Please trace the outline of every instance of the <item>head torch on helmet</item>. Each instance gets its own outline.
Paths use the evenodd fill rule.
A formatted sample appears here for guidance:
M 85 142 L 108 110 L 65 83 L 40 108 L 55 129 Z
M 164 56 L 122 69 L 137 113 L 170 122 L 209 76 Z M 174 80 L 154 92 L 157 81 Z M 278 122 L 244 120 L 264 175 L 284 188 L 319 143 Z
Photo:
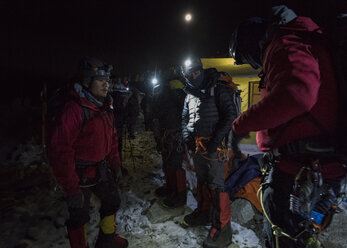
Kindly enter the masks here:
M 84 83 L 89 83 L 93 80 L 107 79 L 108 80 L 110 78 L 111 72 L 113 68 L 112 65 L 110 65 L 99 59 L 94 57 L 89 57 L 87 56 L 82 60 L 81 65 L 81 71 Z
M 93 77 L 109 77 L 110 75 L 110 73 L 113 68 L 113 66 L 111 65 L 106 65 L 106 64 L 102 67 L 92 67 L 92 71 L 93 71 L 95 76 Z
M 194 58 L 196 59 L 187 59 L 184 64 L 183 70 L 185 74 L 188 74 L 194 71 L 201 70 L 203 68 L 201 60 L 198 58 Z
M 201 87 L 204 79 L 204 75 L 203 66 L 201 61 L 198 57 L 194 59 L 185 61 L 185 65 L 182 68 L 185 84 L 189 87 L 193 89 L 197 89 Z

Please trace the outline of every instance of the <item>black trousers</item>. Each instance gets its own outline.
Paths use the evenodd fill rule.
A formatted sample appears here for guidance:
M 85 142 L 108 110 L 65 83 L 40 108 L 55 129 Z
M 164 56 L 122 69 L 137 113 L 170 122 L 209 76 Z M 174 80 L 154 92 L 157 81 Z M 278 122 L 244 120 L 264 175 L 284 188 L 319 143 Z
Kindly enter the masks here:
M 121 200 L 118 192 L 118 188 L 115 182 L 113 173 L 109 170 L 107 170 L 106 178 L 102 180 L 98 179 L 98 181 L 95 186 L 81 188 L 85 198 L 84 204 L 82 208 L 69 208 L 69 218 L 66 223 L 67 227 L 75 228 L 79 227 L 89 222 L 90 218 L 89 212 L 90 206 L 90 198 L 92 193 L 96 195 L 100 199 L 101 205 L 99 212 L 100 212 L 100 219 L 106 216 L 114 214 L 119 208 Z

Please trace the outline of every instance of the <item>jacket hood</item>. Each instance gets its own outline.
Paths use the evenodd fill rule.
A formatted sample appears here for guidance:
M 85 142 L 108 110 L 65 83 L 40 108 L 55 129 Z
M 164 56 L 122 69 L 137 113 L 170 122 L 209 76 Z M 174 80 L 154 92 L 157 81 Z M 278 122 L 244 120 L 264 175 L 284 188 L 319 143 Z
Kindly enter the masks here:
M 303 32 L 307 31 L 309 32 L 317 30 L 320 27 L 315 23 L 314 23 L 312 19 L 308 17 L 299 16 L 299 17 L 295 14 L 293 10 L 289 9 L 288 7 L 284 5 L 279 5 L 281 6 L 276 6 L 271 9 L 272 13 L 270 18 L 269 19 L 269 24 L 268 33 L 277 30 L 277 27 L 281 32 L 281 30 Z
M 187 86 L 184 88 L 184 90 L 187 94 L 191 94 L 198 97 L 202 97 L 207 91 L 206 90 L 212 87 L 216 84 L 219 77 L 220 77 L 220 73 L 215 69 L 217 68 L 209 68 L 203 70 L 204 72 L 204 80 L 202 86 L 198 89 L 192 89 L 191 87 Z
M 275 6 L 271 8 L 271 12 L 270 19 L 269 21 L 271 25 L 281 25 L 286 24 L 290 22 L 296 18 L 298 16 L 294 13 L 295 12 L 287 7 L 288 6 L 282 5 L 278 5 L 280 6 Z
M 268 26 L 264 36 L 263 40 L 260 41 L 261 53 L 262 57 L 263 57 L 265 50 L 267 46 L 271 41 L 274 38 L 275 34 L 281 34 L 281 32 L 285 33 L 292 32 L 308 32 L 317 31 L 321 33 L 317 24 L 313 22 L 311 18 L 307 17 L 299 16 L 299 17 L 295 14 L 293 10 L 289 9 L 286 5 L 279 5 L 281 6 L 276 6 L 271 9 L 271 14 L 268 20 Z
M 319 27 L 311 18 L 307 17 L 297 17 L 297 18 L 285 25 L 279 27 L 280 30 L 286 30 L 291 31 L 289 30 L 296 31 L 306 31 L 311 32 L 317 30 Z
M 110 94 L 109 95 L 108 93 L 103 102 L 98 100 L 87 90 L 80 84 L 79 83 L 75 83 L 72 88 L 71 93 L 74 99 L 76 99 L 82 106 L 96 111 L 100 111 L 100 109 L 113 109 L 113 99 Z

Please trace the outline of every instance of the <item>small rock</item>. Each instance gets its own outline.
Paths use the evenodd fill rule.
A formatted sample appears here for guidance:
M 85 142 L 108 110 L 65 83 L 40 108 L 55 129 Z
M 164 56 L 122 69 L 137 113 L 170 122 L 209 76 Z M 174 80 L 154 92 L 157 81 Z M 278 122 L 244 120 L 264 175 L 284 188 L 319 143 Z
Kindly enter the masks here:
M 239 248 L 239 245 L 235 244 L 232 244 L 227 247 L 229 248 Z
M 169 209 L 165 208 L 156 202 L 148 209 L 148 211 L 146 214 L 146 215 L 151 223 L 154 224 L 164 222 L 172 219 L 175 217 L 183 214 L 185 210 L 183 207 L 173 209 Z
M 231 206 L 231 220 L 240 224 L 243 225 L 247 223 L 253 219 L 255 215 L 255 212 L 253 208 L 251 203 L 247 200 L 243 199 L 239 198 L 241 199 L 236 199 L 232 201 Z

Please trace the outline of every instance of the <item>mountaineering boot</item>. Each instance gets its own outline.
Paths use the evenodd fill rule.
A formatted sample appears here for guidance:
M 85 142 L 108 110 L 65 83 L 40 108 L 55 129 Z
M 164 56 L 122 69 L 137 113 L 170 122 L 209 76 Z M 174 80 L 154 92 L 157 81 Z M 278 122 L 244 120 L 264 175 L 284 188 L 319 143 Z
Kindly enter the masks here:
M 232 232 L 230 223 L 226 225 L 220 230 L 215 231 L 213 236 L 211 236 L 211 232 L 209 233 L 207 238 L 204 240 L 203 244 L 203 248 L 225 248 L 229 246 L 232 242 Z M 213 228 L 210 230 L 213 231 Z
M 128 241 L 124 238 L 121 237 L 114 233 L 108 234 L 104 234 L 102 230 L 100 230 L 99 233 L 95 246 L 95 248 L 127 248 L 128 246 Z
M 182 225 L 186 227 L 197 226 L 204 226 L 209 225 L 211 224 L 211 220 L 210 215 L 212 204 L 212 200 L 211 195 L 206 183 L 202 183 L 198 180 L 197 189 L 197 193 L 196 198 L 198 206 L 197 207 L 192 213 L 185 216 L 183 220 Z
M 186 192 L 182 192 L 173 197 L 167 197 L 163 200 L 162 204 L 164 207 L 172 209 L 175 208 L 184 206 L 186 204 L 187 196 Z
M 161 197 L 162 198 L 167 196 L 170 195 L 170 191 L 167 186 L 168 185 L 164 185 L 160 187 L 155 190 L 155 194 L 157 197 Z
M 69 241 L 70 243 L 71 248 L 88 248 L 87 238 L 86 233 L 85 227 L 84 225 L 77 228 L 73 228 L 69 227 L 67 228 Z
M 173 188 L 173 192 L 163 200 L 163 206 L 169 208 L 174 208 L 183 206 L 186 204 L 187 196 L 186 175 L 186 171 L 182 168 L 173 168 L 171 173 L 169 174 L 172 174 L 172 178 L 170 184 L 171 184 Z
M 204 240 L 203 245 L 204 248 L 223 248 L 227 246 L 232 243 L 232 233 L 230 223 L 231 216 L 230 203 L 228 193 L 214 190 L 211 190 L 212 200 L 213 198 L 212 222 L 212 226 L 206 239 Z
M 192 213 L 185 216 L 183 220 L 182 225 L 186 227 L 205 226 L 211 225 L 210 215 L 209 212 L 211 211 L 203 211 L 205 212 L 200 211 L 197 209 L 195 209 Z
M 103 217 L 100 222 L 100 228 L 98 237 L 95 246 L 95 248 L 127 248 L 128 246 L 128 241 L 124 238 L 121 237 L 116 234 L 115 224 L 116 214 L 112 215 L 111 215 Z

